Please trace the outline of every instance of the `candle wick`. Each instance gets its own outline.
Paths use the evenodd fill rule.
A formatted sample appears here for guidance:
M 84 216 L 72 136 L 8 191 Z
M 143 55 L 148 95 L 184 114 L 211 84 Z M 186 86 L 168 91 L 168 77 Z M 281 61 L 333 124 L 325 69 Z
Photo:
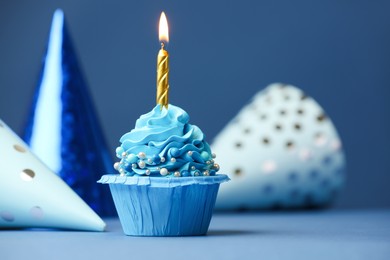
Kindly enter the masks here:
M 165 46 L 163 42 L 161 42 L 161 49 L 164 49 L 164 45 Z

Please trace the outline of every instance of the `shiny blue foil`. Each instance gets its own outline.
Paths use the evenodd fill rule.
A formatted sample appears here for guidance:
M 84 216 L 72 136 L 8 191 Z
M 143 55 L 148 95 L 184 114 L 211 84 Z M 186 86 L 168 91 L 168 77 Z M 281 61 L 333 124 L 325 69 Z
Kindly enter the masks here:
M 70 36 L 67 30 L 62 10 L 57 10 L 54 15 L 47 51 L 44 57 L 40 78 L 36 88 L 30 112 L 24 132 L 23 138 L 30 146 L 32 151 L 55 172 L 94 210 L 101 216 L 112 216 L 117 214 L 107 186 L 95 184 L 101 172 L 112 172 L 112 158 L 108 150 L 88 89 L 77 60 Z

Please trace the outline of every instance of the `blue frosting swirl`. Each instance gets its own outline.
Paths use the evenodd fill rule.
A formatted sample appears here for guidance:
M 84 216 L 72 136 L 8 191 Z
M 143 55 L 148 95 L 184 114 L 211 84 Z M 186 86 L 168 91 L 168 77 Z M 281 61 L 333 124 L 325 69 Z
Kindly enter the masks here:
M 176 106 L 169 104 L 168 109 L 164 107 L 161 109 L 160 105 L 156 105 L 152 111 L 141 116 L 136 122 L 135 128 L 122 136 L 120 140 L 121 146 L 116 149 L 117 157 L 122 160 L 115 164 L 114 168 L 118 170 L 122 175 L 141 175 L 178 177 L 183 176 L 205 176 L 214 175 L 219 169 L 218 164 L 214 163 L 215 155 L 211 153 L 209 145 L 204 139 L 205 137 L 203 133 L 197 126 L 189 124 L 189 115 L 182 109 Z

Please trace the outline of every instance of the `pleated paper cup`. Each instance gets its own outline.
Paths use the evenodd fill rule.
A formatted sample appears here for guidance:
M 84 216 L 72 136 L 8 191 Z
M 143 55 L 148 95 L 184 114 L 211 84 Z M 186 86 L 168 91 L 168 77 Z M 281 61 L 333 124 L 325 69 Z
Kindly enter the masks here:
M 216 176 L 198 177 L 164 178 L 158 177 L 131 177 L 115 175 L 104 175 L 98 182 L 104 184 L 109 184 L 116 208 L 125 234 L 132 236 L 193 236 L 206 234 L 210 223 L 220 183 L 230 180 L 226 175 L 221 174 Z

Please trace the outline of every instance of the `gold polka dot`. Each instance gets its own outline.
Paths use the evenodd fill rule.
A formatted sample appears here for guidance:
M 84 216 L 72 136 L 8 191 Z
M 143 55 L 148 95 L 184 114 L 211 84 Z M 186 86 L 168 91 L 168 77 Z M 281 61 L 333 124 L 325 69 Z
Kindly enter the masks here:
M 26 149 L 20 145 L 16 144 L 12 146 L 14 147 L 13 148 L 17 151 L 23 153 L 27 152 L 26 151 Z
M 24 181 L 32 181 L 35 176 L 35 172 L 33 170 L 29 169 L 24 169 L 20 174 L 20 178 Z
M 285 114 L 286 116 L 286 110 L 283 109 L 279 111 L 280 115 L 284 116 Z
M 287 141 L 286 143 L 286 147 L 289 149 L 293 148 L 294 146 L 293 142 L 291 141 Z
M 323 113 L 318 116 L 317 117 L 317 121 L 321 122 L 325 120 L 326 120 L 327 116 Z
M 303 115 L 304 114 L 304 110 L 300 108 L 300 109 L 297 110 L 297 112 L 299 115 Z
M 294 123 L 294 128 L 299 131 L 299 129 L 300 131 L 302 127 L 301 124 L 297 123 L 295 125 Z
M 262 114 L 261 116 L 260 114 L 260 119 L 263 120 L 264 120 L 268 117 L 267 116 L 266 114 Z
M 234 173 L 237 177 L 238 176 L 242 175 L 242 170 L 240 168 L 236 168 L 234 171 Z
M 306 94 L 302 94 L 301 96 L 301 100 L 304 100 L 308 98 Z
M 275 129 L 280 131 L 281 129 L 282 131 L 282 126 L 280 124 L 276 124 L 275 127 Z
M 245 134 L 249 134 L 251 132 L 250 128 L 245 128 L 244 131 Z
M 236 148 L 241 148 L 242 146 L 241 142 L 236 142 L 235 145 Z
M 270 142 L 269 138 L 266 137 L 262 139 L 262 142 L 266 145 L 268 145 Z

